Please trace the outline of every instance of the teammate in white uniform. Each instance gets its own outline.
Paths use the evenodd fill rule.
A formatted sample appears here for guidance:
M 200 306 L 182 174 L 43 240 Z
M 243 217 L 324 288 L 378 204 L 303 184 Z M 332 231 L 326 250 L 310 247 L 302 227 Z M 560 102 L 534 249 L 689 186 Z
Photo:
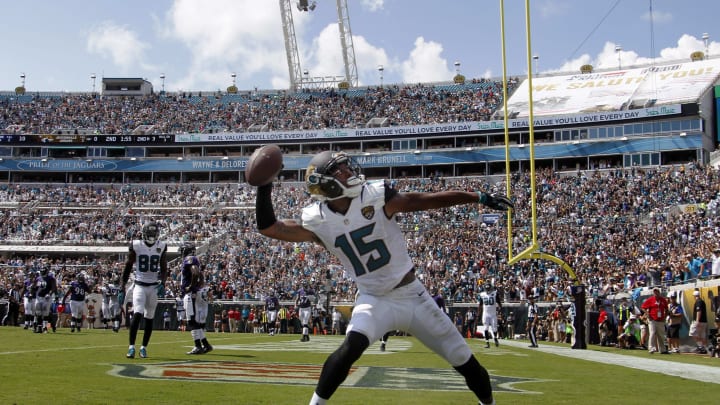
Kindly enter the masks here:
M 120 324 L 120 308 L 119 297 L 121 290 L 119 284 L 119 276 L 114 275 L 111 282 L 105 285 L 101 288 L 102 298 L 102 307 L 103 317 L 106 323 L 112 321 L 113 325 L 112 329 L 116 334 L 119 330 Z
M 129 249 L 129 253 L 122 276 L 122 290 L 126 290 L 126 286 L 132 269 L 135 268 L 134 275 L 134 286 L 132 293 L 133 316 L 130 327 L 129 340 L 129 348 L 126 358 L 135 358 L 135 343 L 140 323 L 144 316 L 145 322 L 143 339 L 140 351 L 140 358 L 147 358 L 146 348 L 149 343 L 153 328 L 153 321 L 158 299 L 158 290 L 163 289 L 167 273 L 167 246 L 165 242 L 159 240 L 159 229 L 157 224 L 151 222 L 144 225 L 142 231 L 142 240 L 133 240 Z
M 489 339 L 491 334 L 496 346 L 499 346 L 499 342 L 497 334 L 498 332 L 498 323 L 497 312 L 499 305 L 497 291 L 491 284 L 486 284 L 483 291 L 480 293 L 479 297 L 482 304 L 482 321 L 484 328 L 483 334 L 486 341 L 486 348 L 490 347 Z
M 257 225 L 261 234 L 276 239 L 293 242 L 313 241 L 322 245 L 340 260 L 347 275 L 355 281 L 359 292 L 348 327 L 348 332 L 342 345 L 326 360 L 310 404 L 325 404 L 347 376 L 352 365 L 369 346 L 389 330 L 406 330 L 451 364 L 465 379 L 468 386 L 483 404 L 494 404 L 492 389 L 488 372 L 475 358 L 465 340 L 453 325 L 451 320 L 441 311 L 423 285 L 415 276 L 413 263 L 408 253 L 405 238 L 394 217 L 398 213 L 442 208 L 463 204 L 482 203 L 494 209 L 505 210 L 512 208 L 512 203 L 505 197 L 480 192 L 450 191 L 431 193 L 399 193 L 382 182 L 366 183 L 359 168 L 348 154 L 326 151 L 318 154 L 311 160 L 306 173 L 306 183 L 312 196 L 319 200 L 303 209 L 301 224 L 294 220 L 276 220 L 272 204 L 272 182 L 257 189 L 256 210 Z
M 36 275 L 34 271 L 30 272 L 24 282 L 23 302 L 24 314 L 24 329 L 29 329 L 32 325 L 35 330 L 34 319 L 35 296 L 34 289 L 34 282 Z
M 538 297 L 533 294 L 531 294 L 528 298 L 527 332 L 531 343 L 528 347 L 534 348 L 538 348 L 537 338 L 536 334 L 539 321 L 539 308 L 535 301 Z

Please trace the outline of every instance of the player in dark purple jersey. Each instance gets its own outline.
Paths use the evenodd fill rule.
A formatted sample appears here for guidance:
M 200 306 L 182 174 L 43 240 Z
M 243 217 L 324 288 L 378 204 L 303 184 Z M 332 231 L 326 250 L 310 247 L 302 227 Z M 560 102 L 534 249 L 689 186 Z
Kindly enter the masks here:
M 36 277 L 33 284 L 35 292 L 35 325 L 35 333 L 47 333 L 49 324 L 55 333 L 56 327 L 51 320 L 51 307 L 52 301 L 57 299 L 57 282 L 54 276 L 50 271 L 49 264 L 41 265 L 40 275 Z
M 265 306 L 267 317 L 267 322 L 266 329 L 271 337 L 275 334 L 275 328 L 277 317 L 278 311 L 280 307 L 280 303 L 276 295 L 274 290 L 271 290 L 269 296 L 265 300 Z
M 298 291 L 298 295 L 296 301 L 296 307 L 302 327 L 302 333 L 301 342 L 309 341 L 310 320 L 311 318 L 312 308 L 316 300 L 314 290 L 303 287 Z
M 78 333 L 81 330 L 86 296 L 90 292 L 90 288 L 86 281 L 85 273 L 79 272 L 76 277 L 76 280 L 72 281 L 68 290 L 65 294 L 62 300 L 63 307 L 64 305 L 65 307 L 68 296 L 70 297 L 71 321 L 71 333 L 77 329 Z
M 433 299 L 436 303 L 439 308 L 447 315 L 447 311 L 445 301 L 443 294 L 441 290 L 436 290 L 433 295 Z
M 210 292 L 204 281 L 203 270 L 203 266 L 200 260 L 195 254 L 195 246 L 190 243 L 184 243 L 180 248 L 180 253 L 183 258 L 181 274 L 181 287 L 187 325 L 190 329 L 194 344 L 194 348 L 186 354 L 193 355 L 204 354 L 213 350 L 212 345 L 208 341 L 205 333 L 206 319 L 208 311 L 208 304 L 211 299 Z

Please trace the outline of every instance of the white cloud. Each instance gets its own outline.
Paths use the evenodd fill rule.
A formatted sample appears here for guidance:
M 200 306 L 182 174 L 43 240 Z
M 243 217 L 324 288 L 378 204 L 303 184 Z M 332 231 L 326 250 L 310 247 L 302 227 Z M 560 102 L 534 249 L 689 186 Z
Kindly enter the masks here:
M 652 14 L 652 21 L 656 23 L 667 23 L 673 21 L 673 14 L 669 12 L 665 12 L 657 10 L 654 10 Z M 650 21 L 651 15 L 649 11 L 640 16 L 644 21 Z
M 344 76 L 344 65 L 338 27 L 337 23 L 333 23 L 326 26 L 313 41 L 304 59 L 301 63 L 309 72 L 310 76 L 318 77 L 333 76 L 331 77 Z M 355 38 L 353 38 L 353 43 L 355 42 Z
M 276 76 L 285 78 L 284 87 L 287 88 L 287 60 L 285 55 L 280 10 L 277 2 L 267 5 L 258 5 L 256 0 L 216 0 L 212 1 L 176 0 L 166 16 L 165 34 L 170 38 L 182 42 L 189 50 L 192 55 L 186 75 L 173 84 L 178 88 L 193 89 L 224 88 L 231 83 L 230 74 L 235 71 L 238 81 L 248 80 L 262 72 L 269 73 L 273 83 L 278 83 Z M 296 18 L 294 24 L 297 32 L 303 26 L 303 18 Z M 238 84 L 240 88 L 255 87 L 251 83 Z M 268 85 L 257 83 L 258 87 L 265 88 Z
M 359 86 L 379 84 L 380 74 L 378 67 L 383 66 L 383 76 L 386 77 L 396 71 L 398 66 L 397 62 L 391 61 L 386 52 L 383 48 L 376 47 L 372 45 L 362 36 L 353 36 L 356 56 L 358 63 Z
M 653 61 L 652 57 L 642 56 L 632 50 L 621 50 L 619 54 L 615 50 L 617 44 L 610 42 L 606 42 L 601 52 L 594 58 L 587 54 L 584 54 L 574 60 L 565 62 L 559 69 L 551 69 L 544 72 L 573 71 L 579 71 L 580 67 L 585 64 L 589 64 L 593 65 L 595 69 L 616 69 L 618 66 L 625 67 L 636 65 L 651 64 Z M 691 35 L 685 34 L 677 41 L 677 46 L 665 48 L 660 51 L 654 61 L 655 63 L 683 60 L 689 61 L 692 52 L 705 50 L 704 41 Z M 716 42 L 708 42 L 709 55 L 716 55 L 720 53 L 720 43 Z
M 125 74 L 132 68 L 142 67 L 149 68 L 145 61 L 145 51 L 151 47 L 148 44 L 140 40 L 136 33 L 125 27 L 119 26 L 112 22 L 107 21 L 100 24 L 90 30 L 87 40 L 87 50 L 91 53 L 96 53 L 104 57 L 109 57 Z
M 308 70 L 310 77 L 345 76 L 344 63 L 337 23 L 327 25 L 314 40 L 302 64 L 303 68 Z M 362 36 L 353 35 L 353 46 L 357 68 L 358 81 L 360 86 L 367 85 L 373 85 L 379 82 L 378 65 L 383 65 L 388 72 L 395 70 L 389 61 L 384 49 L 373 46 Z
M 383 9 L 384 5 L 384 0 L 361 0 L 361 4 L 363 7 L 368 9 L 369 11 L 374 12 Z
M 405 83 L 418 83 L 423 82 L 446 81 L 452 80 L 455 71 L 448 69 L 448 61 L 441 56 L 443 49 L 441 44 L 433 41 L 426 42 L 423 37 L 419 37 L 415 40 L 414 49 L 410 52 L 409 59 L 402 62 L 401 67 L 402 81 Z

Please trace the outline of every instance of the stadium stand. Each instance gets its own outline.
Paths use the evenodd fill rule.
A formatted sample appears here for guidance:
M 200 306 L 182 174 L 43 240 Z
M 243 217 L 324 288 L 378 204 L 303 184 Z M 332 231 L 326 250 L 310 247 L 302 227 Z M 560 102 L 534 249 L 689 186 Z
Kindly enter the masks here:
M 0 220 L 1 282 L 20 277 L 46 255 L 65 284 L 79 268 L 99 282 L 120 269 L 123 253 L 143 222 L 152 219 L 159 222 L 173 254 L 184 240 L 193 240 L 207 257 L 213 288 L 220 299 L 257 299 L 272 288 L 290 300 L 302 284 L 331 285 L 333 300 L 349 301 L 356 291 L 337 266 L 315 246 L 278 243 L 262 238 L 254 230 L 254 190 L 243 182 L 243 167 L 248 155 L 259 145 L 275 141 L 288 152 L 277 199 L 278 216 L 295 216 L 299 207 L 309 202 L 300 181 L 311 155 L 324 149 L 352 150 L 370 178 L 388 178 L 398 190 L 484 189 L 504 192 L 504 121 L 492 118 L 502 104 L 502 82 L 477 78 L 464 84 L 422 84 L 304 93 L 246 91 L 235 94 L 155 94 L 131 98 L 65 94 L 0 95 Z M 720 59 L 631 69 L 621 72 L 595 72 L 595 76 L 567 75 L 535 79 L 538 92 L 535 132 L 539 220 L 543 250 L 561 257 L 575 269 L 593 299 L 640 287 L 683 284 L 711 278 L 704 269 L 693 274 L 688 268 L 687 253 L 710 262 L 720 228 L 717 209 L 718 171 L 708 164 L 717 143 L 714 90 Z M 557 300 L 569 286 L 568 277 L 552 264 L 531 260 L 509 267 L 505 262 L 507 242 L 501 222 L 488 221 L 479 207 L 463 207 L 400 217 L 424 284 L 442 289 L 452 302 L 473 302 L 484 280 L 494 279 L 508 301 L 517 301 L 534 286 L 543 286 L 545 300 Z M 529 165 L 526 81 L 516 77 L 509 81 L 509 110 L 516 117 L 509 122 L 512 186 L 517 205 L 516 230 L 529 226 Z M 651 90 L 636 77 L 667 74 L 662 89 Z M 612 85 L 621 91 L 611 99 L 594 99 L 592 89 Z M 682 71 L 691 72 L 699 84 L 687 87 Z M 527 234 L 515 235 L 518 248 L 527 246 Z M 368 121 L 383 116 L 381 127 L 366 128 Z M 174 294 L 180 280 L 173 278 L 168 293 Z M 57 130 L 72 130 L 70 137 L 57 136 Z M 266 131 L 252 131 L 252 125 L 268 126 Z

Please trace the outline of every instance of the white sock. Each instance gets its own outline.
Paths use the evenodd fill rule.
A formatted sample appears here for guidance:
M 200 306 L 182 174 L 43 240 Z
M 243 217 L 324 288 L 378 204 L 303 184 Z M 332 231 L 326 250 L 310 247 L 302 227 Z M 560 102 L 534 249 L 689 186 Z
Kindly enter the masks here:
M 326 399 L 321 398 L 317 393 L 314 393 L 309 405 L 326 405 L 328 400 Z

